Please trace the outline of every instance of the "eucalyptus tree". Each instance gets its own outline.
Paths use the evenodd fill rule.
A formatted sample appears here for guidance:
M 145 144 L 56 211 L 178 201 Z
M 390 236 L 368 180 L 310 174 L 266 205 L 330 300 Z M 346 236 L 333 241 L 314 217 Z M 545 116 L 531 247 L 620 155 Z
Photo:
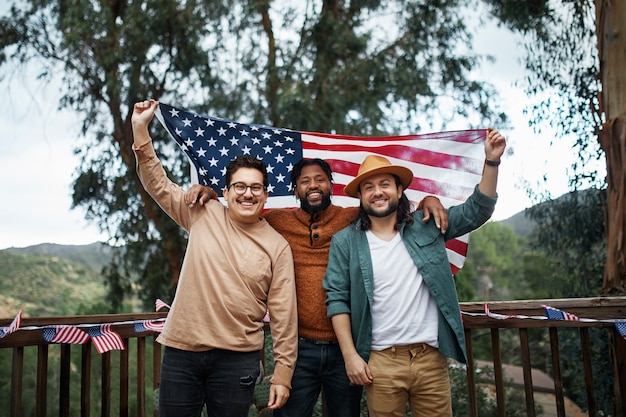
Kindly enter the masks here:
M 471 35 L 463 16 L 466 1 L 393 1 L 355 0 L 351 1 L 122 0 L 25 0 L 14 2 L 9 12 L 0 19 L 0 63 L 5 74 L 16 65 L 39 64 L 43 79 L 61 75 L 64 83 L 59 107 L 73 110 L 82 120 L 82 136 L 75 149 L 81 160 L 73 187 L 73 205 L 85 210 L 87 218 L 99 225 L 122 250 L 106 270 L 113 309 L 118 310 L 124 297 L 136 291 L 147 304 L 172 292 L 176 284 L 187 236 L 154 204 L 137 181 L 131 145 L 130 108 L 135 101 L 150 97 L 184 108 L 228 118 L 295 129 L 361 135 L 391 134 L 417 132 L 422 127 L 418 121 L 439 120 L 443 126 L 454 114 L 469 118 L 468 127 L 497 124 L 502 115 L 487 103 L 496 96 L 491 85 L 472 79 L 471 72 L 481 60 L 470 51 Z M 153 126 L 152 137 L 170 177 L 185 185 L 186 163 L 160 129 Z
M 573 147 L 578 157 L 572 168 L 570 187 L 574 190 L 590 187 L 606 189 L 606 205 L 592 209 L 594 218 L 579 218 L 588 222 L 586 226 L 597 226 L 596 219 L 604 219 L 604 236 L 593 236 L 605 240 L 605 254 L 602 292 L 606 294 L 623 294 L 626 289 L 626 73 L 623 69 L 626 61 L 626 2 L 598 0 L 486 0 L 492 15 L 514 30 L 523 33 L 526 52 L 527 79 L 523 82 L 529 95 L 537 100 L 529 110 L 532 124 L 538 128 L 546 123 L 555 128 L 557 135 L 554 141 L 570 137 L 574 139 Z M 541 210 L 534 210 L 538 220 L 548 227 L 560 219 L 541 214 Z M 569 216 L 571 212 L 559 212 L 558 216 Z M 606 177 L 602 173 L 602 165 L 606 166 Z M 579 239 L 574 234 L 566 234 L 571 238 Z

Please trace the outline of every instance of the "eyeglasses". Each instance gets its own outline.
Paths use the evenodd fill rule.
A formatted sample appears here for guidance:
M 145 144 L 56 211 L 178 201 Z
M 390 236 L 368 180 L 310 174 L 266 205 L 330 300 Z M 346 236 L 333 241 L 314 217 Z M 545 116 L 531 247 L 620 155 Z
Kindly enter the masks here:
M 247 185 L 242 182 L 235 182 L 237 183 L 230 184 L 227 188 L 232 188 L 237 195 L 244 195 L 249 187 L 251 193 L 255 196 L 261 196 L 267 188 L 263 184 L 257 183 L 251 185 Z

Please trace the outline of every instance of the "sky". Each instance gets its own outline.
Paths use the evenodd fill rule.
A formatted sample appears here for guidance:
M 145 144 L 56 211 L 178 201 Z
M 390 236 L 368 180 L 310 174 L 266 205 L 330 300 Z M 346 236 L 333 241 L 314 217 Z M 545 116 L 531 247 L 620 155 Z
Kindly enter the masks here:
M 80 120 L 69 111 L 58 111 L 59 85 L 42 83 L 36 80 L 36 73 L 32 70 L 20 70 L 0 81 L 0 123 L 2 127 L 0 162 L 0 249 L 29 246 L 44 243 L 79 245 L 108 240 L 107 236 L 100 233 L 96 225 L 86 222 L 82 208 L 71 209 L 71 187 L 79 161 L 73 154 L 73 147 L 80 136 Z M 510 118 L 511 129 L 501 129 L 507 138 L 509 152 L 505 156 L 500 167 L 498 189 L 499 199 L 492 220 L 503 220 L 534 204 L 525 191 L 527 183 L 537 190 L 545 174 L 549 181 L 540 188 L 547 189 L 554 197 L 567 192 L 567 171 L 574 158 L 573 151 L 566 140 L 551 148 L 549 128 L 539 136 L 528 127 L 528 120 L 522 111 L 530 103 L 521 89 L 513 84 L 523 78 L 522 49 L 516 38 L 505 30 L 486 25 L 475 37 L 475 52 L 492 54 L 496 62 L 484 64 L 476 74 L 479 79 L 489 80 L 500 93 L 500 105 Z M 447 128 L 453 130 L 470 128 L 463 120 L 457 120 Z

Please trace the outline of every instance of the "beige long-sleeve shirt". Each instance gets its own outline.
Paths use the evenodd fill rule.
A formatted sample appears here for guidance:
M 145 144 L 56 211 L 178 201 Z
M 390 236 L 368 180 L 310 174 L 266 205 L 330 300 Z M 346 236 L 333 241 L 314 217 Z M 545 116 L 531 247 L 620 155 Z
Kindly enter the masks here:
M 228 209 L 216 200 L 190 208 L 183 202 L 184 191 L 168 179 L 150 143 L 138 148 L 133 147 L 137 160 L 137 172 L 146 190 L 167 214 L 190 234 L 175 297 L 163 331 L 157 340 L 164 345 L 188 351 L 202 351 L 216 348 L 244 352 L 263 349 L 264 340 L 262 319 L 268 308 L 271 318 L 271 328 L 274 347 L 275 370 L 272 382 L 290 387 L 297 354 L 297 315 L 293 259 L 290 247 L 286 240 L 263 219 L 253 225 L 235 222 L 228 216 Z

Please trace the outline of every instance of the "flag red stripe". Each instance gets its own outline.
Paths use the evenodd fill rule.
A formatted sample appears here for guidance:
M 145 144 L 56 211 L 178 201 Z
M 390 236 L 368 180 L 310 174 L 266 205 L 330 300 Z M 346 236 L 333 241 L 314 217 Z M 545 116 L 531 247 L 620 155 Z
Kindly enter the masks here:
M 448 198 L 463 202 L 473 191 L 473 187 L 466 187 L 456 184 L 452 184 L 441 181 L 437 181 L 425 178 L 414 177 L 408 189 L 421 192 L 425 194 Z M 357 175 L 359 164 L 352 163 L 348 161 L 328 159 L 326 159 L 334 173 L 342 174 L 354 177 Z M 343 189 L 346 184 L 339 184 L 335 183 L 333 189 L 333 195 L 345 196 Z
M 422 149 L 418 149 L 406 146 L 398 145 L 385 145 L 374 148 L 366 147 L 355 144 L 320 144 L 313 142 L 307 142 L 303 141 L 304 152 L 311 150 L 332 153 L 352 153 L 356 152 L 371 153 L 375 153 L 381 155 L 427 166 L 462 171 L 473 174 L 480 175 L 482 171 L 483 159 L 454 155 Z M 341 161 L 343 164 L 337 164 L 338 169 L 340 168 L 344 174 L 349 175 L 353 177 L 357 175 L 360 163 L 355 163 L 348 161 Z
M 467 252 L 468 244 L 465 242 L 461 240 L 457 239 L 453 239 L 446 242 L 446 248 L 458 253 L 465 253 Z
M 301 131 L 301 135 L 306 135 L 342 140 L 352 140 L 364 142 L 370 142 L 391 141 L 396 142 L 422 140 L 445 140 L 453 142 L 457 142 L 472 144 L 482 144 L 485 138 L 486 133 L 486 129 L 478 129 L 476 130 L 464 130 L 454 131 L 436 132 L 421 134 L 415 134 L 396 136 L 368 136 L 370 137 L 334 134 L 330 134 L 321 132 L 313 132 Z
M 61 326 L 56 328 L 57 332 L 51 341 L 51 342 L 65 344 L 83 344 L 89 340 L 89 335 L 85 332 L 77 327 L 71 326 Z
M 471 195 L 475 187 L 464 187 L 457 184 L 452 184 L 441 182 L 437 182 L 432 180 L 421 178 L 416 178 L 414 177 L 409 189 L 419 191 L 429 195 L 433 195 L 441 197 L 445 197 L 459 201 L 464 201 L 467 195 Z

